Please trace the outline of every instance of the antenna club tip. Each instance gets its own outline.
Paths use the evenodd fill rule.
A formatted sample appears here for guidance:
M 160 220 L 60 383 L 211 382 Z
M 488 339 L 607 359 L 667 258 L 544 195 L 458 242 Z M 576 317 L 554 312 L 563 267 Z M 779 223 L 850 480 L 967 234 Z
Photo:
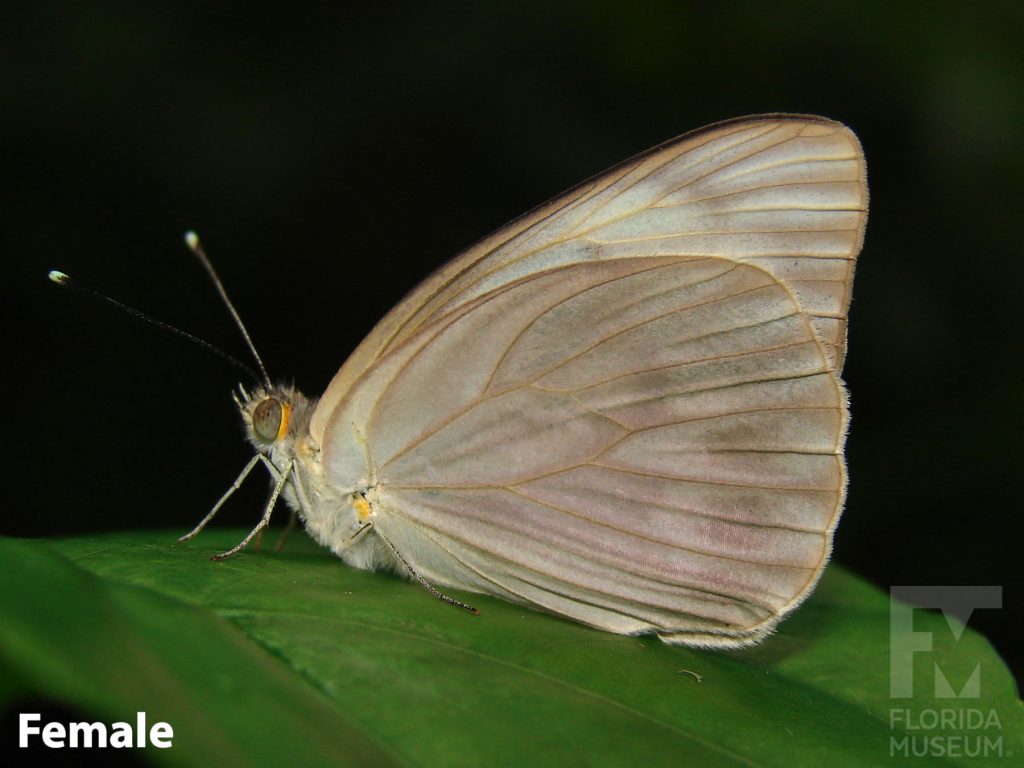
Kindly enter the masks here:
M 67 286 L 72 282 L 70 277 L 66 274 L 57 270 L 51 270 L 48 274 L 48 279 L 59 285 Z
M 184 238 L 185 242 L 189 249 L 194 250 L 199 246 L 199 238 L 196 232 L 192 230 L 185 231 Z

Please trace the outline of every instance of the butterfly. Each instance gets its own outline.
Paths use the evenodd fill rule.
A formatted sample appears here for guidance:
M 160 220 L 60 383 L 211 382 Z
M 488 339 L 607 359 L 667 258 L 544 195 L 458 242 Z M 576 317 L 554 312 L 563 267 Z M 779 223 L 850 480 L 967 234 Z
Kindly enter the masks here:
M 271 383 L 261 363 L 264 383 L 235 397 L 255 453 L 234 487 L 260 462 L 275 478 L 261 524 L 224 557 L 236 553 L 264 528 L 282 496 L 314 539 L 356 568 L 392 570 L 415 579 L 440 598 L 476 612 L 436 587 L 490 594 L 617 634 L 656 634 L 667 643 L 709 647 L 741 647 L 761 640 L 812 591 L 828 560 L 845 493 L 844 445 L 849 413 L 842 373 L 854 265 L 863 240 L 867 211 L 866 167 L 859 141 L 845 125 L 821 117 L 779 114 L 730 119 L 675 138 L 602 173 L 499 229 L 429 276 L 381 320 L 341 367 L 320 399 Z M 223 498 L 191 535 L 212 519 Z

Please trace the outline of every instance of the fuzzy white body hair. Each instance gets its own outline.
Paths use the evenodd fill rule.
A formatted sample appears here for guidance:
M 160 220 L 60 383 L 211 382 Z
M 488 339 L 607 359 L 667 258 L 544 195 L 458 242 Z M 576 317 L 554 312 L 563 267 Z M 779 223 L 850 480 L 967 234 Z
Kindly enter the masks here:
M 292 478 L 284 485 L 282 496 L 289 508 L 296 513 L 309 535 L 319 544 L 329 549 L 348 565 L 364 570 L 389 570 L 409 578 L 409 573 L 395 558 L 391 551 L 360 518 L 353 501 L 361 495 L 373 490 L 364 484 L 356 484 L 348 488 L 338 487 L 326 479 L 320 460 L 320 449 L 309 433 L 309 422 L 316 403 L 291 386 L 281 386 L 268 391 L 257 390 L 241 408 L 249 442 L 264 454 L 276 470 L 272 483 L 291 465 Z M 290 424 L 286 435 L 268 446 L 253 432 L 252 409 L 260 402 L 273 395 L 291 406 Z

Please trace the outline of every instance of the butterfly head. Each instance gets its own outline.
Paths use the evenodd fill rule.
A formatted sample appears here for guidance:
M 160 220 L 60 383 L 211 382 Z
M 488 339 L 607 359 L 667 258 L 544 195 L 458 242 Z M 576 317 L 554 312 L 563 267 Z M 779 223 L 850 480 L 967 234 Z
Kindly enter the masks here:
M 266 454 L 292 446 L 297 438 L 303 435 L 308 429 L 311 408 L 307 398 L 291 386 L 258 387 L 250 393 L 239 384 L 239 394 L 232 393 L 242 415 L 249 442 L 259 451 Z

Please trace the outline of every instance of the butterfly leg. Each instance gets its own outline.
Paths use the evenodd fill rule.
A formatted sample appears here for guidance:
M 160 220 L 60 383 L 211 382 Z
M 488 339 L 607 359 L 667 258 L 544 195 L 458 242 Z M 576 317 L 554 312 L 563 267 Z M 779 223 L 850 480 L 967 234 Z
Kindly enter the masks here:
M 475 615 L 479 615 L 480 611 L 472 606 L 455 599 L 441 592 L 419 575 L 411 565 L 379 528 L 374 527 L 375 532 L 397 558 L 406 568 L 416 581 L 438 600 L 467 611 Z M 368 522 L 360 531 L 372 524 Z
M 180 537 L 178 541 L 183 542 L 194 538 L 198 533 L 204 529 L 231 495 L 239 488 L 256 464 L 261 459 L 262 454 L 257 453 L 245 466 L 230 488 L 225 492 L 210 511 L 200 522 L 197 526 L 188 533 Z
M 292 461 L 285 468 L 280 474 L 265 508 L 262 518 L 243 540 L 229 550 L 213 556 L 211 559 L 219 561 L 226 559 L 236 554 L 247 546 L 253 538 L 262 532 L 269 523 L 274 507 L 292 470 Z
M 291 510 L 290 516 L 287 524 L 280 536 L 275 546 L 275 551 L 280 552 L 283 550 L 286 540 L 296 527 L 298 518 L 296 510 Z
M 345 548 L 349 547 L 362 537 L 363 535 L 374 527 L 372 522 L 368 522 L 362 524 L 346 541 L 344 545 Z
M 291 509 L 289 519 L 275 546 L 275 552 L 281 552 L 287 539 L 297 526 L 299 514 L 295 509 Z M 294 476 L 293 488 L 298 502 L 303 511 L 308 508 L 308 506 L 303 489 L 303 485 L 296 466 L 293 461 L 292 468 Z M 269 459 L 263 456 L 264 464 L 273 477 L 279 477 L 279 470 Z

